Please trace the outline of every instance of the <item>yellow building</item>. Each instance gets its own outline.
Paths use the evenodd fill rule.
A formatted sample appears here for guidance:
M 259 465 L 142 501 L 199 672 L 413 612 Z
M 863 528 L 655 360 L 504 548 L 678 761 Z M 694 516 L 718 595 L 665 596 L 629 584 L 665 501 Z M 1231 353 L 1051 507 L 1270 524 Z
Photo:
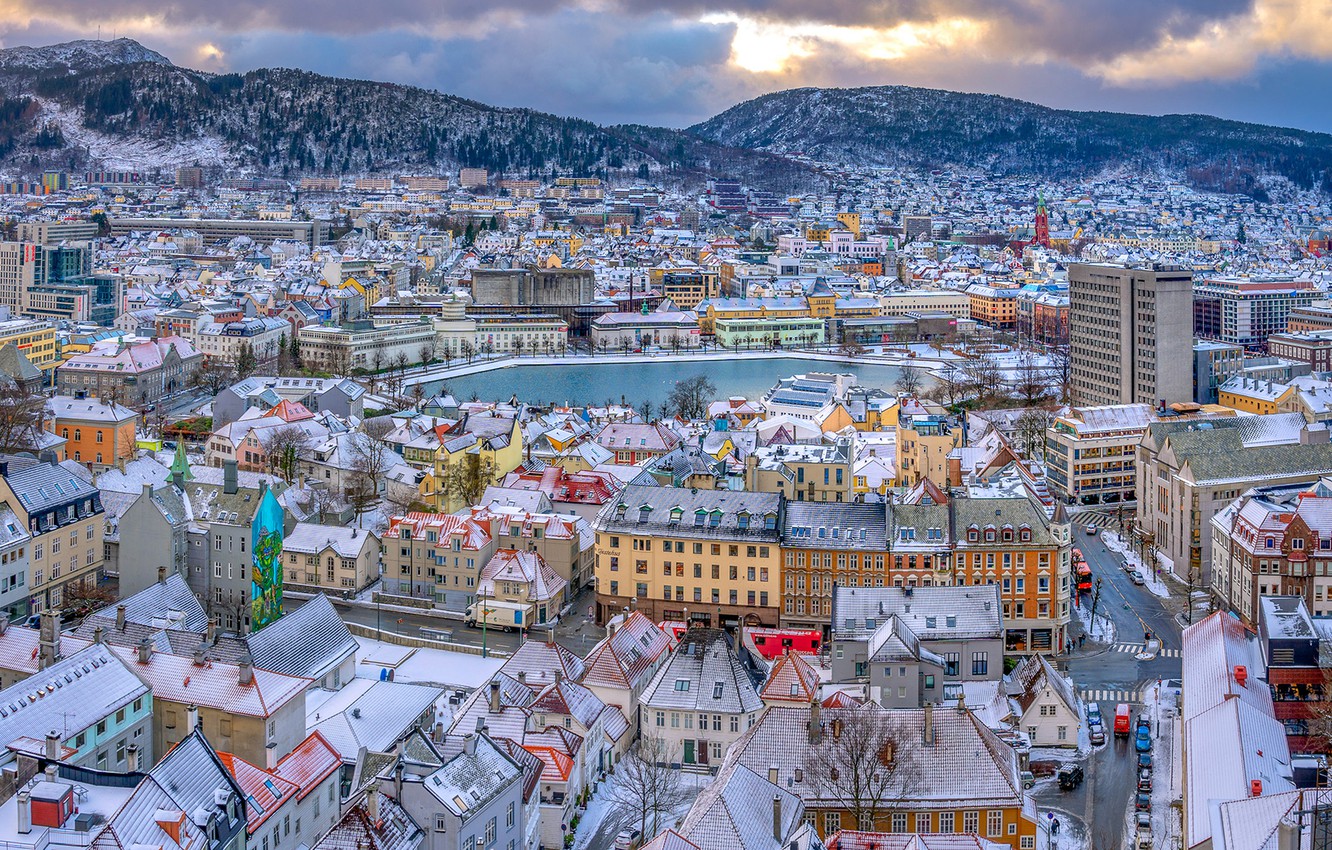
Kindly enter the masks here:
M 45 383 L 51 383 L 51 373 L 61 361 L 56 341 L 55 327 L 53 323 L 44 320 L 24 319 L 0 320 L 0 348 L 12 342 L 31 364 L 46 374 Z
M 860 214 L 855 212 L 846 211 L 837 213 L 837 221 L 841 223 L 846 229 L 852 232 L 858 241 L 861 237 L 861 223 Z
M 488 413 L 468 415 L 456 425 L 457 433 L 447 432 L 440 435 L 440 444 L 434 455 L 434 461 L 429 483 L 423 482 L 419 491 L 423 497 L 434 495 L 433 507 L 441 512 L 452 513 L 475 504 L 480 498 L 486 486 L 497 483 L 521 463 L 523 447 L 522 432 L 516 417 Z
M 780 614 L 780 526 L 781 498 L 778 494 L 631 485 L 604 506 L 593 523 L 595 538 L 596 612 L 599 623 L 632 606 L 655 621 L 684 620 L 709 626 L 777 625 Z
M 1243 412 L 1261 415 L 1281 412 L 1283 404 L 1294 398 L 1298 393 L 1297 387 L 1270 381 L 1265 381 L 1237 376 L 1229 379 L 1217 387 L 1218 403 L 1222 406 Z
M 948 484 L 948 454 L 963 443 L 962 425 L 943 413 L 928 411 L 917 401 L 909 400 L 899 414 L 897 430 L 896 465 L 899 486 L 912 487 L 924 477 L 942 487 Z

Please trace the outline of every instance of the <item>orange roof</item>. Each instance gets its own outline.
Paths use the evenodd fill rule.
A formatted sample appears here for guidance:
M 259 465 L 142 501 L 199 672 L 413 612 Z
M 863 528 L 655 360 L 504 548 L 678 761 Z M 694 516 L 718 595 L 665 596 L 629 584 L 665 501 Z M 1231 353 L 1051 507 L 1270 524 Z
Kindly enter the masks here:
M 290 753 L 277 763 L 273 770 L 274 774 L 299 786 L 298 799 L 302 799 L 321 784 L 328 776 L 341 766 L 341 757 L 337 751 L 320 732 L 314 731 Z
M 297 784 L 260 768 L 233 754 L 218 751 L 217 756 L 227 770 L 234 777 L 246 796 L 247 808 L 247 833 L 252 834 L 289 799 L 296 795 L 300 788 Z
M 541 759 L 543 763 L 542 782 L 567 782 L 571 776 L 574 763 L 569 755 L 547 746 L 524 745 L 524 749 Z
M 799 655 L 789 651 L 785 654 L 778 657 L 760 694 L 761 700 L 808 704 L 816 697 L 819 685 L 819 677 L 813 667 Z

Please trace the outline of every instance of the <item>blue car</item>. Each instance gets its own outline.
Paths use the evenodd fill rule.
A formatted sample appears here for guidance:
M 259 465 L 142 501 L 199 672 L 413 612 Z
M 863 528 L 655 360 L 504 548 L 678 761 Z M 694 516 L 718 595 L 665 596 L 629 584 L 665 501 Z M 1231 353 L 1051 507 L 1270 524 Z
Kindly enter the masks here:
M 1151 749 L 1151 739 L 1147 729 L 1143 727 L 1139 727 L 1137 731 L 1137 735 L 1135 739 L 1135 748 L 1138 753 L 1148 753 Z

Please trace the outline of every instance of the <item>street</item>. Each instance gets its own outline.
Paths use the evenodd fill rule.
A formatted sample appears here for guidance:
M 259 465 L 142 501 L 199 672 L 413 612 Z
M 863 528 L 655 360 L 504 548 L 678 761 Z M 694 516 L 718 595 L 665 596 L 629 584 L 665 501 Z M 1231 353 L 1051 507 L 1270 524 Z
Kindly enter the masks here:
M 1071 676 L 1085 702 L 1098 702 L 1106 725 L 1107 744 L 1092 751 L 1088 762 L 1084 784 L 1072 792 L 1038 789 L 1037 798 L 1042 808 L 1068 812 L 1088 825 L 1092 848 L 1124 847 L 1126 812 L 1135 789 L 1137 758 L 1130 738 L 1113 738 L 1113 717 L 1117 703 L 1131 703 L 1135 713 L 1142 702 L 1142 693 L 1162 679 L 1178 679 L 1181 675 L 1181 629 L 1173 614 L 1184 607 L 1183 596 L 1163 601 L 1144 587 L 1134 586 L 1121 566 L 1121 557 L 1106 547 L 1099 536 L 1086 535 L 1083 524 L 1075 524 L 1074 545 L 1081 549 L 1095 577 L 1103 579 L 1096 616 L 1109 615 L 1115 630 L 1115 641 L 1098 645 L 1089 640 L 1060 666 Z M 1161 652 L 1149 661 L 1136 658 L 1147 631 L 1161 641 Z M 1153 751 L 1161 749 L 1159 737 Z M 1090 594 L 1082 602 L 1090 606 Z
M 516 650 L 525 635 L 492 628 L 483 629 L 466 626 L 459 620 L 378 608 L 373 605 L 349 605 L 330 595 L 344 621 L 371 628 L 415 638 L 433 636 L 422 629 L 452 632 L 448 640 L 454 643 L 510 654 Z M 568 615 L 554 628 L 555 640 L 581 657 L 586 655 L 605 633 L 580 615 Z M 586 611 L 592 593 L 589 589 L 576 600 L 573 611 Z M 525 634 L 534 639 L 547 639 L 551 629 L 537 626 Z M 283 602 L 289 612 L 299 607 L 304 600 L 288 596 Z

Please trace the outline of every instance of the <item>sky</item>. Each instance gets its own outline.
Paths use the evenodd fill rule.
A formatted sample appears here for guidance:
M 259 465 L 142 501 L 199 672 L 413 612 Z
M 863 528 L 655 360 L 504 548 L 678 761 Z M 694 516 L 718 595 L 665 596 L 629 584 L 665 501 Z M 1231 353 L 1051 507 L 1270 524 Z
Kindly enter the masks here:
M 333 75 L 420 85 L 502 106 L 521 106 L 603 122 L 685 127 L 755 95 L 798 86 L 912 85 L 1007 95 L 1056 107 L 1153 113 L 1188 112 L 1332 132 L 1332 111 L 1321 108 L 1332 92 L 1332 0 L 375 0 L 19 0 L 0 0 L 0 46 L 35 46 L 78 38 L 130 36 L 182 66 L 221 72 L 283 65 Z

